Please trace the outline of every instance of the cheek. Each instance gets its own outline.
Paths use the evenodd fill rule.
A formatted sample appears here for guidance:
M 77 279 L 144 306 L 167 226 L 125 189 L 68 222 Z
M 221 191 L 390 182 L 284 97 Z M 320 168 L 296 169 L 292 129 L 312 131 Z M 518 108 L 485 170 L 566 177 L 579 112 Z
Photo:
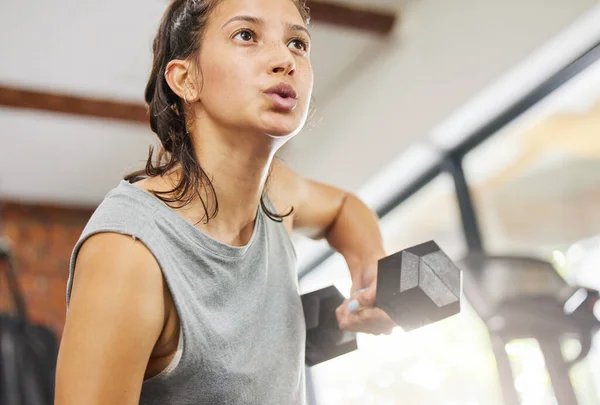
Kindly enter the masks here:
M 229 69 L 216 69 L 211 63 L 211 67 L 207 69 L 203 69 L 202 76 L 203 80 L 201 92 L 203 103 L 208 106 L 217 103 L 221 103 L 224 101 L 231 100 L 235 94 L 235 90 L 236 78 Z
M 307 107 L 310 103 L 310 99 L 311 99 L 314 80 L 312 68 L 311 68 L 310 64 L 302 71 L 301 80 L 301 85 L 304 92 L 305 92 L 304 97 Z
M 296 80 L 301 82 L 302 89 L 307 92 L 309 97 L 312 91 L 314 78 L 312 68 L 310 63 L 306 63 L 306 65 L 301 68 L 299 72 L 301 77 Z
M 245 103 L 250 91 L 251 79 L 251 75 L 248 69 L 245 69 L 243 63 L 238 63 L 230 58 L 217 59 L 210 63 L 206 63 L 202 70 L 202 74 L 203 82 L 201 90 L 201 95 L 204 102 L 207 106 L 211 104 L 219 104 L 219 108 L 228 108 L 227 106 L 239 105 L 241 103 Z

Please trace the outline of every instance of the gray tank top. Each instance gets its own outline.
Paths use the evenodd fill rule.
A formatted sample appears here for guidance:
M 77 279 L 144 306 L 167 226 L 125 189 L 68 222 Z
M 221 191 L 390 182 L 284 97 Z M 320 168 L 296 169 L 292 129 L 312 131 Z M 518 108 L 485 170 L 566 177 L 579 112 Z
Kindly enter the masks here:
M 82 243 L 95 233 L 108 232 L 130 235 L 144 243 L 155 257 L 171 292 L 181 323 L 180 339 L 177 354 L 169 366 L 157 376 L 144 381 L 140 401 L 142 405 L 227 404 L 295 405 L 305 403 L 305 381 L 304 354 L 306 330 L 298 287 L 295 250 L 284 225 L 269 219 L 259 207 L 252 237 L 247 246 L 237 247 L 222 243 L 201 232 L 162 202 L 138 187 L 123 180 L 116 188 L 110 191 L 91 217 L 73 251 L 67 288 L 67 306 L 70 297 L 75 261 Z

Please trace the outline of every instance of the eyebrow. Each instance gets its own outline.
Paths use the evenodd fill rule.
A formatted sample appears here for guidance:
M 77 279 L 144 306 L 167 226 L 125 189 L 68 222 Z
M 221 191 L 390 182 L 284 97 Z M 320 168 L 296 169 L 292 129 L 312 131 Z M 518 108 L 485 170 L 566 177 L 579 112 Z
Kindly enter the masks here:
M 243 21 L 258 25 L 266 25 L 265 20 L 255 17 L 243 15 L 238 15 L 228 20 L 222 27 L 222 28 L 233 22 L 238 21 Z M 296 24 L 286 23 L 286 28 L 290 30 L 300 32 L 304 32 L 310 39 L 311 37 L 310 33 L 307 28 L 301 25 Z

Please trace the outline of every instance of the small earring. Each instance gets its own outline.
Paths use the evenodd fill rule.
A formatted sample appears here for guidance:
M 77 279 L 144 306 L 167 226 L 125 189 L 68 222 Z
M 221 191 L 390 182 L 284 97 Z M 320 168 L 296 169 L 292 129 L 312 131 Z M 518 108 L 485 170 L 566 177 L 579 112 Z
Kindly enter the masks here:
M 187 99 L 187 95 L 184 95 L 184 99 L 185 103 L 189 105 L 189 103 Z

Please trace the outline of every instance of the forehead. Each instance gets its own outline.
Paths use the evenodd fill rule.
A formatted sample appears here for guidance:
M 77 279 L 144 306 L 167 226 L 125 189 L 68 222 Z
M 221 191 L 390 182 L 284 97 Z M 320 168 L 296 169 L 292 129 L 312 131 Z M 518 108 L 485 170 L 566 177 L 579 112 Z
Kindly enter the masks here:
M 230 19 L 239 15 L 254 17 L 264 20 L 267 24 L 286 23 L 305 25 L 301 15 L 293 0 L 220 0 L 211 17 L 212 22 L 217 23 L 219 28 Z

